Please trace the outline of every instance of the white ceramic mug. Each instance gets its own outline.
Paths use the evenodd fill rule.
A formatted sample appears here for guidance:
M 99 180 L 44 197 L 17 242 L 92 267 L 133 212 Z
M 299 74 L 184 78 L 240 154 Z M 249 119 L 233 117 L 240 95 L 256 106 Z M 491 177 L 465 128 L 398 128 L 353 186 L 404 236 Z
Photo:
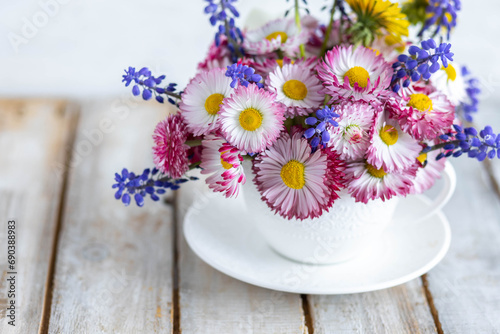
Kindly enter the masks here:
M 370 244 L 380 236 L 392 220 L 397 205 L 400 198 L 396 197 L 386 201 L 378 200 L 373 200 L 365 204 L 357 202 L 344 189 L 340 194 L 340 198 L 336 200 L 330 210 L 318 218 L 301 220 L 292 219 L 288 220 L 276 214 L 261 200 L 261 196 L 249 176 L 243 190 L 243 196 L 247 211 L 247 214 L 251 215 L 258 229 L 271 247 L 280 254 L 288 258 L 302 263 L 321 264 L 329 264 L 347 261 L 362 252 L 369 249 Z M 455 190 L 456 182 L 455 172 L 451 164 L 447 162 L 443 173 L 444 185 L 439 194 L 429 207 L 425 208 L 425 212 L 414 212 L 403 217 L 398 217 L 398 220 L 422 220 L 432 215 L 446 204 Z M 251 176 L 249 166 L 245 165 L 246 174 Z

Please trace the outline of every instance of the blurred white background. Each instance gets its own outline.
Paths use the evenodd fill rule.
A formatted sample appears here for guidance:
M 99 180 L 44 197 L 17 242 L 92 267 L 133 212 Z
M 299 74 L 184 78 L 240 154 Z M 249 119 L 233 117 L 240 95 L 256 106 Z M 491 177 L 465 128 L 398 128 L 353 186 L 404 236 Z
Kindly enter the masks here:
M 148 66 L 158 74 L 163 73 L 167 75 L 167 82 L 177 82 L 182 88 L 194 73 L 198 62 L 203 58 L 215 30 L 208 22 L 208 17 L 202 12 L 206 2 L 201 0 L 32 0 L 10 1 L 2 0 L 0 15 L 0 59 L 2 67 L 2 79 L 0 83 L 0 97 L 44 96 L 68 97 L 83 99 L 121 94 L 126 90 L 120 82 L 123 69 L 130 65 L 137 67 Z M 463 8 L 459 15 L 459 24 L 451 39 L 457 61 L 468 66 L 480 78 L 483 87 L 485 107 L 497 105 L 496 96 L 500 86 L 499 38 L 500 34 L 500 2 L 493 0 L 463 0 Z M 238 24 L 243 27 L 246 22 L 262 22 L 266 17 L 251 11 L 258 7 L 269 17 L 281 16 L 291 4 L 283 0 L 240 0 L 238 5 L 241 15 Z M 331 1 L 321 0 L 309 0 L 309 8 L 326 22 L 326 13 L 320 13 L 319 8 Z

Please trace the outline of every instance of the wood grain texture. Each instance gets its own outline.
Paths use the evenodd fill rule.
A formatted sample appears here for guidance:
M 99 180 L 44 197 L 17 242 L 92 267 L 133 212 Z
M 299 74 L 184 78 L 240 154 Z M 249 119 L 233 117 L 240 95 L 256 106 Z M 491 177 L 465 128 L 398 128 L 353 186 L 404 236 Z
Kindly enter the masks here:
M 444 333 L 500 333 L 500 200 L 494 190 L 491 178 L 486 172 L 483 164 L 467 157 L 452 160 L 458 176 L 456 193 L 443 210 L 450 222 L 452 233 L 452 240 L 450 250 L 442 262 L 428 274 L 427 279 Z M 496 132 L 500 127 L 500 116 L 498 112 L 499 98 L 491 94 L 481 105 L 480 111 L 474 118 L 478 129 L 490 123 Z M 500 178 L 500 161 L 495 159 L 491 161 L 491 173 L 496 175 L 497 183 Z
M 161 203 L 149 201 L 143 209 L 132 204 L 128 209 L 114 199 L 112 186 L 114 173 L 126 165 L 131 171 L 142 172 L 143 167 L 152 165 L 151 147 L 152 143 L 151 134 L 158 120 L 164 118 L 167 112 L 166 108 L 152 103 L 139 105 L 132 100 L 116 100 L 89 103 L 82 106 L 81 118 L 73 150 L 67 195 L 57 256 L 49 329 L 49 333 L 171 333 L 172 265 L 171 238 L 172 208 Z
M 469 159 L 452 161 L 459 176 L 456 193 L 444 210 L 451 224 L 452 234 L 452 241 L 450 250 L 444 260 L 428 274 L 429 289 L 432 295 L 444 333 L 500 333 L 500 202 L 493 192 L 489 184 L 489 178 L 476 161 Z
M 278 292 L 253 286 L 234 279 L 219 272 L 206 264 L 192 252 L 183 237 L 182 228 L 179 228 L 179 262 L 180 328 L 184 334 L 237 333 L 307 333 L 300 295 Z M 203 180 L 184 184 L 178 194 L 179 227 L 189 206 L 195 197 L 203 196 L 208 190 Z
M 407 283 L 393 288 L 366 293 L 331 296 L 313 295 L 309 298 L 314 327 L 316 334 L 341 333 L 436 333 L 436 328 L 428 306 L 420 279 L 418 278 Z
M 70 139 L 76 124 L 77 114 L 73 107 L 61 101 L 37 100 L 1 100 L 0 105 L 0 187 L 0 254 L 0 266 L 2 273 L 0 284 L 0 333 L 34 333 L 38 332 L 42 315 L 45 285 L 51 256 L 51 246 L 53 242 L 57 223 L 64 172 L 63 164 Z M 16 219 L 16 278 L 16 327 L 9 326 L 6 318 L 7 289 L 6 285 L 7 273 L 7 219 Z

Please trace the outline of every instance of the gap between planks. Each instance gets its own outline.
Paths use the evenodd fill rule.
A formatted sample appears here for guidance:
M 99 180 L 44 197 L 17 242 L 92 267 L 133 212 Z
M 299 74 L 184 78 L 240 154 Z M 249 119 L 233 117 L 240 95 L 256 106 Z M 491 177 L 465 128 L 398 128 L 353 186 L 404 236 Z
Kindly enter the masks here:
M 439 316 L 438 311 L 434 303 L 433 297 L 429 288 L 429 283 L 427 279 L 427 274 L 425 274 L 421 276 L 422 284 L 427 302 L 428 305 L 433 319 L 435 324 L 436 328 L 438 334 L 444 334 L 441 323 L 439 319 Z
M 70 119 L 69 127 L 68 148 L 64 156 L 63 163 L 64 161 L 63 179 L 61 187 L 61 195 L 57 212 L 57 217 L 53 240 L 51 247 L 51 253 L 45 285 L 45 289 L 39 329 L 39 334 L 44 334 L 48 333 L 50 319 L 55 271 L 58 245 L 66 201 L 66 197 L 68 185 L 69 174 L 69 168 L 72 157 L 73 148 L 76 137 L 76 131 L 80 117 L 80 111 L 76 104 L 67 103 L 65 112 L 69 113 Z
M 301 293 L 302 307 L 302 311 L 304 315 L 304 319 L 306 334 L 314 334 L 314 330 L 310 307 L 309 302 L 308 295 L 302 294 Z
M 429 288 L 429 282 L 427 278 L 427 274 L 423 274 L 421 278 L 426 298 L 433 318 L 436 326 L 437 332 L 440 334 L 444 333 L 439 317 L 438 311 L 434 303 L 432 294 Z M 487 174 L 490 185 L 498 200 L 500 200 L 500 186 L 498 181 L 493 170 L 493 166 L 492 162 L 487 159 L 485 159 L 482 164 L 482 166 Z M 465 123 L 470 126 L 475 126 L 475 124 L 471 123 Z
M 45 286 L 45 292 L 41 319 L 39 333 L 47 333 L 50 320 L 50 315 L 52 300 L 53 281 L 55 274 L 55 265 L 57 258 L 57 249 L 64 212 L 67 190 L 69 173 L 68 168 L 71 157 L 72 150 L 67 150 L 64 160 L 65 166 L 61 192 L 61 198 L 59 202 L 57 223 L 56 224 L 55 233 L 51 249 L 51 256 Z M 181 333 L 180 328 L 179 274 L 178 261 L 178 230 L 179 226 L 178 211 L 179 206 L 177 193 L 176 192 L 173 199 L 174 205 L 174 224 L 172 224 L 172 233 L 173 269 L 172 273 L 173 277 L 173 306 L 172 311 L 173 333 Z M 433 302 L 432 295 L 428 287 L 429 283 L 425 274 L 421 278 L 426 298 L 437 329 L 438 333 L 443 333 L 437 310 Z M 305 325 L 309 334 L 313 334 L 314 330 L 310 310 L 308 299 L 308 295 L 301 295 L 303 312 L 305 319 Z M 491 162 L 485 161 L 484 167 L 488 175 L 492 187 L 499 200 L 500 198 L 500 189 L 499 184 L 493 172 Z M 69 128 L 76 129 L 79 119 L 79 111 L 74 110 Z M 68 142 L 70 148 L 72 147 L 76 136 L 76 131 L 72 131 Z
M 178 260 L 179 256 L 178 233 L 179 226 L 182 226 L 182 224 L 179 220 L 179 197 L 177 191 L 175 191 L 172 199 L 165 201 L 169 204 L 172 204 L 173 210 L 172 235 L 172 285 L 172 331 L 175 334 L 181 334 L 180 325 L 180 308 L 179 285 L 179 271 Z
M 427 274 L 423 274 L 421 278 L 426 299 L 432 316 L 434 320 L 437 331 L 437 333 L 442 334 L 444 333 L 441 323 L 439 319 L 439 314 L 437 309 L 434 303 L 433 297 L 429 287 L 429 282 L 427 278 Z M 498 181 L 493 170 L 493 166 L 492 162 L 487 159 L 485 159 L 482 164 L 482 168 L 483 167 L 487 175 L 490 185 L 498 200 L 500 200 L 500 186 Z

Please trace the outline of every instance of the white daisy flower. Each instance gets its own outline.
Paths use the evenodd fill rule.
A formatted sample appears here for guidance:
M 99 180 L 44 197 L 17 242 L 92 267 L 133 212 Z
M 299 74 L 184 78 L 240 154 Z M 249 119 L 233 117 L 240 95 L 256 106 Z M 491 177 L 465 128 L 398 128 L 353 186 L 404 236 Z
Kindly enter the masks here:
M 385 96 L 390 93 L 387 89 L 391 82 L 393 71 L 391 65 L 385 61 L 381 54 L 377 56 L 373 50 L 360 46 L 354 49 L 352 45 L 348 47 L 338 46 L 327 52 L 323 60 L 317 65 L 316 69 L 319 77 L 325 87 L 325 93 L 331 95 L 333 100 L 346 99 L 351 98 L 355 100 L 362 100 L 369 102 L 376 99 L 380 96 Z
M 414 164 L 421 151 L 421 147 L 418 142 L 408 134 L 401 130 L 398 121 L 388 117 L 386 112 L 381 112 L 376 121 L 372 130 L 372 136 L 371 143 L 367 151 L 367 162 L 371 165 L 378 169 L 382 168 L 386 172 L 390 172 L 403 170 Z
M 255 176 L 254 181 L 263 199 L 272 210 L 289 219 L 302 219 L 319 217 L 323 212 L 328 210 L 339 196 L 338 191 L 343 188 L 344 164 L 330 148 L 313 152 L 307 140 L 298 131 L 291 136 L 284 131 L 274 145 L 255 158 L 253 168 Z
M 278 137 L 284 125 L 284 105 L 278 102 L 275 102 L 276 94 L 259 88 L 254 84 L 249 84 L 248 87 L 240 85 L 235 89 L 233 94 L 229 98 L 225 99 L 220 111 L 219 122 L 222 133 L 229 143 L 234 146 L 243 151 L 254 153 L 261 152 L 267 147 L 273 144 Z
M 284 104 L 288 108 L 284 116 L 291 117 L 308 115 L 316 109 L 320 107 L 325 97 L 319 92 L 323 88 L 317 77 L 311 74 L 310 68 L 305 65 L 287 64 L 281 67 L 277 66 L 274 71 L 270 73 L 266 82 L 269 88 L 276 92 L 277 95 L 276 100 Z
M 293 19 L 277 19 L 255 30 L 248 31 L 245 35 L 245 39 L 243 43 L 243 47 L 248 54 L 259 55 L 264 55 L 279 50 L 283 51 L 287 56 L 294 56 L 298 53 L 300 44 L 307 43 L 309 32 L 306 28 L 299 32 Z
M 368 103 L 361 101 L 358 102 L 346 101 L 335 107 L 335 112 L 340 116 L 334 120 L 339 124 L 338 127 L 329 127 L 330 137 L 330 141 L 329 145 L 338 153 L 343 160 L 355 160 L 363 158 L 370 144 L 370 136 L 376 112 L 374 108 Z
M 417 158 L 419 167 L 411 189 L 411 194 L 420 194 L 429 189 L 433 186 L 436 180 L 440 178 L 445 166 L 446 159 L 444 158 L 437 160 L 435 159 L 440 152 L 440 150 L 435 150 L 428 153 L 424 153 L 420 154 Z M 429 145 L 433 145 L 432 143 Z
M 439 91 L 448 97 L 448 98 L 453 105 L 456 106 L 467 99 L 466 85 L 463 77 L 460 70 L 457 71 L 454 66 L 450 63 L 448 63 L 448 67 L 443 67 L 431 76 L 430 80 L 434 87 Z M 458 69 L 461 69 L 456 63 Z
M 202 142 L 202 154 L 200 167 L 202 168 L 201 174 L 209 175 L 205 182 L 216 192 L 222 192 L 227 198 L 232 197 L 237 197 L 241 187 L 246 182 L 246 178 L 244 172 L 242 164 L 243 159 L 240 151 L 230 145 L 224 140 L 213 135 L 208 135 Z
M 455 118 L 455 109 L 447 97 L 441 92 L 435 91 L 429 94 L 421 93 L 412 93 L 407 97 L 400 99 L 389 99 L 386 104 L 386 110 L 390 113 L 393 118 L 397 119 L 402 129 L 417 140 L 432 140 L 439 135 L 448 131 L 452 125 Z
M 356 161 L 348 164 L 345 172 L 346 176 L 348 192 L 355 198 L 356 202 L 361 202 L 366 204 L 369 200 L 380 199 L 384 201 L 396 196 L 405 196 L 409 194 L 413 185 L 413 181 L 417 172 L 418 167 L 416 163 L 401 171 L 388 172 L 381 168 L 377 168 L 365 161 Z
M 198 74 L 193 78 L 187 86 L 182 95 L 182 101 L 179 108 L 182 112 L 189 131 L 196 136 L 207 134 L 214 131 L 217 127 L 217 121 L 219 110 L 224 98 L 229 97 L 233 91 L 230 85 L 232 78 L 225 76 L 226 69 L 216 68 L 209 71 L 205 71 Z

